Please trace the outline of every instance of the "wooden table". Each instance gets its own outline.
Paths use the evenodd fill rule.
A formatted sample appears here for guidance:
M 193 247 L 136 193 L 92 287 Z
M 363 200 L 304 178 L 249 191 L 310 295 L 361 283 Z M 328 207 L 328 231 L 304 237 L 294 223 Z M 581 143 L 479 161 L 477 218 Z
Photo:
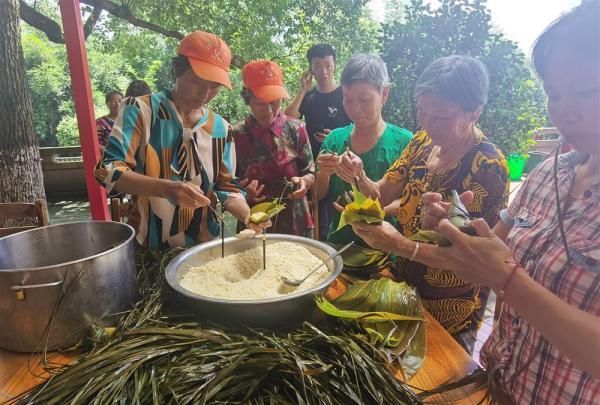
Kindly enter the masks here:
M 441 325 L 427 314 L 428 318 L 427 352 L 423 367 L 409 382 L 413 386 L 423 389 L 431 389 L 450 380 L 456 380 L 477 369 L 478 365 L 444 329 Z M 0 349 L 0 403 L 4 403 L 11 398 L 44 381 L 44 378 L 33 375 L 29 370 L 38 375 L 43 373 L 39 363 L 39 359 L 28 354 L 14 353 Z M 463 398 L 458 402 L 466 404 L 476 404 L 482 397 L 484 393 L 479 393 L 468 396 L 460 390 L 456 391 L 452 398 L 446 397 L 442 398 L 436 397 L 435 400 L 447 403 L 458 398 Z M 55 353 L 51 354 L 53 362 L 66 363 L 73 357 Z

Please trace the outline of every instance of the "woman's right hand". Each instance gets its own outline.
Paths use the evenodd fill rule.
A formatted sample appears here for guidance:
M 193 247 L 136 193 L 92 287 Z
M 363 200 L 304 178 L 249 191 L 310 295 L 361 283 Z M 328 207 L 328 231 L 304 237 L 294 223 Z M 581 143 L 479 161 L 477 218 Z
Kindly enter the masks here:
M 341 156 L 340 163 L 336 169 L 336 173 L 341 179 L 350 184 L 354 184 L 355 178 L 357 176 L 361 176 L 363 169 L 363 163 L 359 156 L 350 151 L 344 152 Z
M 193 183 L 176 181 L 171 181 L 168 185 L 166 192 L 166 195 L 169 200 L 176 205 L 182 208 L 191 208 L 195 209 L 200 207 L 204 207 L 211 204 L 210 198 L 206 197 L 199 186 Z
M 239 182 L 240 186 L 244 188 L 247 194 L 246 199 L 249 203 L 253 205 L 263 201 L 267 198 L 261 195 L 266 185 L 260 183 L 256 180 L 250 181 L 247 177 Z
M 421 201 L 423 205 L 421 209 L 421 225 L 423 229 L 437 230 L 441 220 L 447 218 L 448 214 L 448 210 L 451 204 L 447 202 L 442 201 L 442 194 L 431 192 L 426 192 L 421 197 Z M 472 191 L 465 191 L 460 196 L 462 203 L 466 205 L 472 203 L 474 196 Z
M 318 156 L 317 160 L 318 168 L 318 172 L 324 174 L 322 175 L 330 176 L 335 173 L 340 161 L 340 156 L 335 154 L 327 153 L 323 153 Z

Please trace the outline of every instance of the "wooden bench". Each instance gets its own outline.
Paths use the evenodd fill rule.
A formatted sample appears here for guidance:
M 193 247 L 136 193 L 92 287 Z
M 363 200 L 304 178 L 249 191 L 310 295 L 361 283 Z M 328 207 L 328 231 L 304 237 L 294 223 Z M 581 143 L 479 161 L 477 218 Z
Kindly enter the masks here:
M 0 220 L 11 219 L 36 218 L 36 225 L 26 226 L 16 226 L 0 228 L 0 237 L 6 236 L 23 231 L 49 225 L 48 214 L 45 200 L 40 199 L 32 203 L 17 202 L 13 203 L 0 203 Z

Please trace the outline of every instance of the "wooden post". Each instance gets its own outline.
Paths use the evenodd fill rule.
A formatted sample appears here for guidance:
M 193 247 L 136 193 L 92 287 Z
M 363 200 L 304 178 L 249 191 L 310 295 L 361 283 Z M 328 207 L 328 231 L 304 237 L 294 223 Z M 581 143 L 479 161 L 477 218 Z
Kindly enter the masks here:
M 86 182 L 92 217 L 95 220 L 106 220 L 110 219 L 105 191 L 96 181 L 94 175 L 95 166 L 100 158 L 100 154 L 96 130 L 94 110 L 86 48 L 79 0 L 61 0 L 59 1 L 71 80 L 77 118 Z

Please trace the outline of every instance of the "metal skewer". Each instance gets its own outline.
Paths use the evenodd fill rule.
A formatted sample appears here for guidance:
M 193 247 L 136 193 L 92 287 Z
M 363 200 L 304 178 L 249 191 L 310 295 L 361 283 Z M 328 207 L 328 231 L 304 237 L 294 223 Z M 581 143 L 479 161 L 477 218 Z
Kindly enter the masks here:
M 351 158 L 350 152 L 350 148 L 348 143 L 346 140 L 345 145 L 345 152 L 348 157 Z M 358 181 L 358 177 L 355 172 L 354 175 L 354 183 L 356 190 L 361 191 L 359 190 Z
M 224 208 L 222 204 L 221 205 L 221 213 L 220 226 L 221 240 L 221 244 L 222 258 L 224 258 L 224 213 Z
M 263 253 L 263 270 L 267 269 L 266 268 L 266 230 L 264 227 L 262 230 L 262 235 Z
M 225 221 L 224 220 L 224 208 L 225 207 L 221 206 L 222 213 L 220 215 L 210 204 L 206 206 L 214 213 L 214 214 L 220 222 L 221 243 L 222 257 L 223 259 L 224 257 L 224 232 L 226 225 Z M 227 227 L 230 231 L 229 227 Z

